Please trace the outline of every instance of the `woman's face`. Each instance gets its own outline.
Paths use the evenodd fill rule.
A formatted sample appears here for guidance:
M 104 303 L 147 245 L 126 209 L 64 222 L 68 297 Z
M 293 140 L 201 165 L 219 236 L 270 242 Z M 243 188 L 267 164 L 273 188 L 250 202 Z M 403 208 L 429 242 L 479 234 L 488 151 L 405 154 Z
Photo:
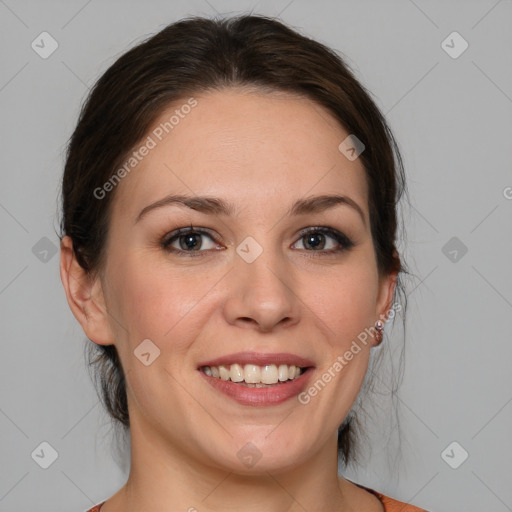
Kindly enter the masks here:
M 336 432 L 358 394 L 366 372 L 372 339 L 357 336 L 370 328 L 389 305 L 395 281 L 390 277 L 379 279 L 370 228 L 365 170 L 359 158 L 349 159 L 338 148 L 348 135 L 322 106 L 294 95 L 253 93 L 232 89 L 197 95 L 195 107 L 183 108 L 188 98 L 164 111 L 143 142 L 150 149 L 139 151 L 140 161 L 116 186 L 101 287 L 108 315 L 108 334 L 93 341 L 115 343 L 126 377 L 132 436 L 141 435 L 168 453 L 177 453 L 212 466 L 246 473 L 289 468 L 335 446 Z M 223 377 L 273 381 L 286 378 L 285 363 L 310 368 L 297 380 L 260 388 L 224 380 L 203 370 L 212 361 Z M 193 200 L 189 206 L 169 200 L 174 195 Z M 320 196 L 344 196 L 344 200 L 313 200 Z

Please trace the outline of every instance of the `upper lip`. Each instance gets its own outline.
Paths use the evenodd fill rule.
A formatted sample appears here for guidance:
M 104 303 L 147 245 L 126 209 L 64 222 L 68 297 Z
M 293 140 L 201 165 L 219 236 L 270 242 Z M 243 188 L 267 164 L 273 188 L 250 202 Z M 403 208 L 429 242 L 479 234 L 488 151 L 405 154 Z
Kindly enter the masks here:
M 263 366 L 273 364 L 282 364 L 293 365 L 301 367 L 309 367 L 314 366 L 312 361 L 294 354 L 286 353 L 268 353 L 246 352 L 239 352 L 227 355 L 226 355 L 210 360 L 202 362 L 198 365 L 199 368 L 206 366 L 214 366 L 229 365 L 237 363 L 242 365 L 251 364 L 259 366 Z

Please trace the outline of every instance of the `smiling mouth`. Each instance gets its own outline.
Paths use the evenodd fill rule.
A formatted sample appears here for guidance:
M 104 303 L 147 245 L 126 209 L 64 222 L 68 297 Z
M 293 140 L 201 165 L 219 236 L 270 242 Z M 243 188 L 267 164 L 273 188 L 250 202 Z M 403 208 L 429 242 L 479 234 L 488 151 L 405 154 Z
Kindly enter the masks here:
M 230 381 L 236 384 L 247 387 L 258 388 L 270 387 L 290 381 L 294 380 L 301 376 L 309 368 L 283 364 L 270 364 L 261 366 L 250 364 L 244 365 L 235 363 L 230 365 L 208 366 L 203 366 L 198 369 L 210 377 L 225 381 Z

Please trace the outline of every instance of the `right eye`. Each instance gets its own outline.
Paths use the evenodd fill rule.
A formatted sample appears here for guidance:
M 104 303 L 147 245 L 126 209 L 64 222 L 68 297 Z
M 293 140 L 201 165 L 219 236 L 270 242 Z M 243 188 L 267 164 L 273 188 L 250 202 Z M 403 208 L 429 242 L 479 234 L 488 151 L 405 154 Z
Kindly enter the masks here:
M 167 251 L 182 256 L 192 256 L 190 257 L 202 256 L 204 252 L 214 249 L 216 242 L 213 237 L 205 229 L 198 229 L 191 227 L 177 229 L 165 235 L 161 242 L 161 246 Z M 204 247 L 204 236 L 210 239 L 210 246 Z

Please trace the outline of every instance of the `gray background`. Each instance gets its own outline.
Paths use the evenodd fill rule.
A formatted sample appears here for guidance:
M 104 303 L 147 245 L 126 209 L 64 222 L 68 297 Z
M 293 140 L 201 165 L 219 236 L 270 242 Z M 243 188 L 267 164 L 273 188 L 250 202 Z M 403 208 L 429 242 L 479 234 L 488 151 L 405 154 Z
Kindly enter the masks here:
M 53 1 L 0 0 L 1 67 L 0 72 L 0 176 L 0 216 L 1 234 L 0 299 L 2 347 L 0 381 L 0 512 L 55 512 L 84 510 L 112 495 L 125 481 L 129 464 L 128 446 L 112 447 L 112 433 L 85 369 L 83 354 L 84 335 L 68 308 L 59 278 L 56 227 L 57 198 L 65 145 L 77 120 L 80 104 L 97 77 L 126 49 L 168 23 L 190 14 L 211 15 L 251 11 L 277 17 L 342 52 L 386 115 L 403 151 L 413 207 L 406 211 L 407 243 L 404 253 L 415 276 L 410 282 L 404 382 L 398 394 L 403 432 L 399 462 L 393 463 L 396 446 L 385 439 L 387 420 L 373 425 L 367 462 L 344 475 L 399 499 L 436 511 L 512 511 L 512 375 L 511 371 L 512 255 L 512 4 L 511 0 L 449 1 L 233 1 L 215 0 L 126 2 L 93 0 Z M 30 46 L 42 31 L 48 31 L 60 46 L 51 56 L 43 60 Z M 457 59 L 449 56 L 440 43 L 455 30 L 470 44 Z M 45 470 L 30 456 L 44 440 L 55 449 L 59 457 Z M 440 455 L 455 440 L 460 446 L 449 452 L 451 464 L 460 462 L 463 448 L 469 453 L 468 459 L 455 470 Z M 400 345 L 393 333 L 386 341 L 389 352 Z M 453 236 L 456 245 L 443 248 Z M 460 40 L 449 44 L 460 49 Z

